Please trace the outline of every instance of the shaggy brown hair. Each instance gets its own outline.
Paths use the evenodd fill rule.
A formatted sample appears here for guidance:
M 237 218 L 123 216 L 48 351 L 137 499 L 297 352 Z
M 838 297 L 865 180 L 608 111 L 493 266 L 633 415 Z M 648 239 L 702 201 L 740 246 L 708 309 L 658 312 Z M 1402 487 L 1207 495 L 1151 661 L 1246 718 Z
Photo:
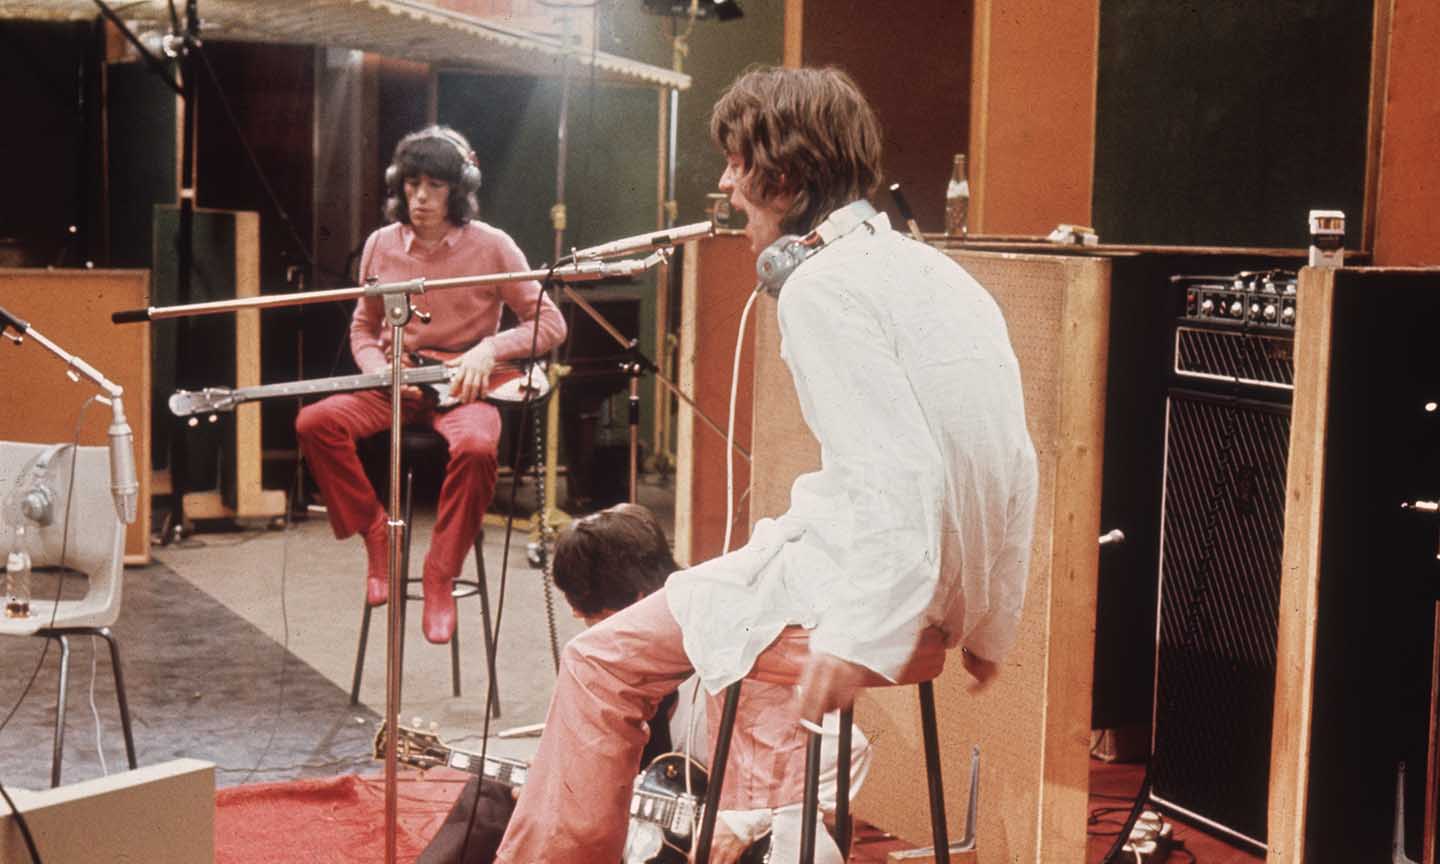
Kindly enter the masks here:
M 800 234 L 808 233 L 833 210 L 874 193 L 880 184 L 882 140 L 880 126 L 869 103 L 849 75 L 840 69 L 756 67 L 747 71 L 728 88 L 712 109 L 710 125 L 712 140 L 729 156 L 740 157 L 748 196 L 762 203 L 783 195 L 794 195 L 794 200 L 781 220 L 782 231 Z
M 387 196 L 383 212 L 388 220 L 410 224 L 408 204 L 404 191 L 404 181 L 424 175 L 449 184 L 446 219 L 453 225 L 461 225 L 478 216 L 479 209 L 477 196 L 479 172 L 476 166 L 467 174 L 467 162 L 474 159 L 468 141 L 452 128 L 441 126 L 431 126 L 405 135 L 397 145 L 390 165 L 384 174 Z
M 595 617 L 606 611 L 617 611 L 660 588 L 671 573 L 680 569 L 674 560 L 663 530 L 652 512 L 641 505 L 624 503 L 575 521 L 556 541 L 553 560 L 553 581 L 564 593 L 569 604 L 584 617 Z

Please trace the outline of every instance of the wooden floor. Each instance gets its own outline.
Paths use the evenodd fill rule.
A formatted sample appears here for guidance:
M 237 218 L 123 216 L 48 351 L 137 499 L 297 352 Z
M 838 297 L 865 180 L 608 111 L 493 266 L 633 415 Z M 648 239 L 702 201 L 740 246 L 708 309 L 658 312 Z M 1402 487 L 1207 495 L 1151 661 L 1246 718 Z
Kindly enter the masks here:
M 1089 822 L 1086 864 L 1099 864 L 1104 858 L 1128 815 L 1144 774 L 1144 764 L 1122 764 L 1091 760 Z M 1239 848 L 1174 819 L 1166 817 L 1174 826 L 1173 835 L 1181 845 L 1166 860 L 1183 864 L 1257 864 L 1264 861 L 1264 856 L 1249 849 Z M 857 826 L 849 860 L 853 864 L 886 864 L 888 853 L 913 847 L 871 826 L 862 823 Z M 1121 862 L 1134 859 L 1120 858 Z

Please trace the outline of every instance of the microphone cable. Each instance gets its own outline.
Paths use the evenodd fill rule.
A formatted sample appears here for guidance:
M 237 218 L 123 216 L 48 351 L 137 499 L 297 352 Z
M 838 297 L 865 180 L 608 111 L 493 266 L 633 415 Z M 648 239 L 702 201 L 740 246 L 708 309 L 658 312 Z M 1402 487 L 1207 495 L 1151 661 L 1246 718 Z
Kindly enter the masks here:
M 67 482 L 66 503 L 61 524 L 61 550 L 57 566 L 56 591 L 52 606 L 50 626 L 52 629 L 57 616 L 65 578 L 65 561 L 68 550 L 68 538 L 75 478 L 79 457 L 79 442 L 85 413 L 98 397 L 92 394 L 82 405 L 78 412 L 73 435 L 71 468 Z M 20 831 L 33 864 L 41 864 L 42 860 L 25 816 L 15 804 L 4 785 L 0 782 L 0 795 L 6 803 Z M 40 655 L 22 691 L 0 724 L 0 734 L 4 731 L 30 692 L 44 663 L 52 640 L 47 637 Z M 93 640 L 92 636 L 92 662 L 93 658 Z
M 64 584 L 65 562 L 68 551 L 69 520 L 72 502 L 79 442 L 83 420 L 86 411 L 99 397 L 92 395 L 83 403 L 77 416 L 72 444 L 72 458 L 70 474 L 67 482 L 66 503 L 62 524 L 61 550 L 57 568 L 57 577 L 50 621 L 46 629 L 53 629 L 57 617 Z M 35 666 L 19 696 L 0 723 L 0 734 L 2 734 L 31 690 L 38 676 L 53 640 L 47 638 Z
M 734 474 L 734 430 L 740 365 L 749 313 L 764 287 L 758 283 L 747 299 L 740 318 L 733 358 L 726 435 L 726 496 L 725 529 L 722 551 L 722 555 L 727 554 L 730 550 L 736 510 Z M 746 496 L 750 493 L 747 487 Z
M 508 579 L 508 571 L 511 543 L 514 531 L 514 508 L 518 492 L 524 426 L 530 415 L 535 392 L 533 388 L 526 387 L 520 407 L 520 416 L 512 450 L 511 479 L 498 590 L 492 627 L 491 643 L 487 648 L 487 685 L 481 732 L 479 759 L 480 771 L 476 779 L 476 794 L 472 801 L 458 861 L 466 860 L 472 834 L 475 828 L 485 775 L 484 768 L 486 763 L 494 701 L 498 694 L 498 688 L 495 684 L 498 652 Z M 537 294 L 532 321 L 532 341 L 528 356 L 533 365 L 537 353 L 539 333 L 548 285 L 556 284 L 554 275 L 558 265 L 551 264 Z M 543 522 L 545 516 L 543 509 L 538 515 L 537 523 L 541 524 L 542 541 L 544 533 Z M 555 398 L 555 392 L 549 392 L 546 398 Z M 398 734 L 398 730 L 390 729 L 391 736 Z M 477 579 L 486 577 L 477 573 Z

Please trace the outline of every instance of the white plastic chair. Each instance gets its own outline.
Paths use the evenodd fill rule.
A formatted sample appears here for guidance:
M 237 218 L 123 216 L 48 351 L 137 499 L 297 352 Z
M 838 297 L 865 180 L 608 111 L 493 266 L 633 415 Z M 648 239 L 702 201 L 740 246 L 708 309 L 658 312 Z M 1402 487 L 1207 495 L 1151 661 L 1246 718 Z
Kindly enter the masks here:
M 52 787 L 60 784 L 70 651 L 68 636 L 91 635 L 105 639 L 109 648 L 129 767 L 137 766 L 118 643 L 109 629 L 120 613 L 123 576 L 124 530 L 114 508 L 110 487 L 108 448 L 82 447 L 77 449 L 71 445 L 0 442 L 0 518 L 4 523 L 0 536 L 0 559 L 10 552 L 15 541 L 17 520 L 25 523 L 26 548 L 34 569 L 63 566 L 87 576 L 88 589 L 82 598 L 59 600 L 35 591 L 27 618 L 0 617 L 0 636 L 38 636 L 58 642 L 61 650 L 51 776 Z M 49 512 L 49 525 L 30 517 L 45 507 Z M 27 502 L 28 517 L 17 504 Z

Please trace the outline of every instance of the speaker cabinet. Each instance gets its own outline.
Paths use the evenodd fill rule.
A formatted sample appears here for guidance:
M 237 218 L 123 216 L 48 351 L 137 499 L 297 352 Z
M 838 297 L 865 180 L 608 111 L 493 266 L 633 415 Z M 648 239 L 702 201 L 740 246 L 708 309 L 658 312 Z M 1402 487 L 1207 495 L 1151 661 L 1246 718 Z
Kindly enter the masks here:
M 1276 676 L 1276 646 L 1289 415 L 1287 403 L 1176 389 L 1168 401 L 1166 434 L 1161 567 L 1151 779 L 1153 800 L 1234 837 L 1258 846 L 1264 845 L 1271 724 Z

